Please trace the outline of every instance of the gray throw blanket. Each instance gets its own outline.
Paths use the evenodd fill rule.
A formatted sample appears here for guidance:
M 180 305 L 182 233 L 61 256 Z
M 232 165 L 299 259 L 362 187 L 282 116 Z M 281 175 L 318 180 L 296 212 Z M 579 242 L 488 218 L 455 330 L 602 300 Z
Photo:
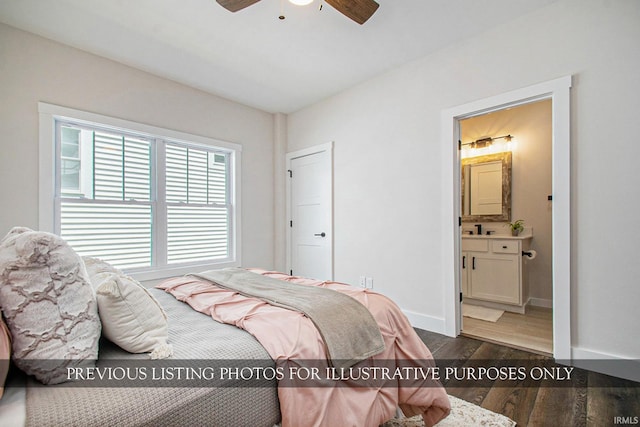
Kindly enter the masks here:
M 312 286 L 301 285 L 271 278 L 239 268 L 219 269 L 191 275 L 212 282 L 220 287 L 235 291 L 245 296 L 258 298 L 273 305 L 300 312 L 306 315 L 314 324 L 325 342 L 329 363 L 336 368 L 348 367 L 377 354 L 384 350 L 384 343 L 377 323 L 367 308 L 355 299 L 334 290 Z

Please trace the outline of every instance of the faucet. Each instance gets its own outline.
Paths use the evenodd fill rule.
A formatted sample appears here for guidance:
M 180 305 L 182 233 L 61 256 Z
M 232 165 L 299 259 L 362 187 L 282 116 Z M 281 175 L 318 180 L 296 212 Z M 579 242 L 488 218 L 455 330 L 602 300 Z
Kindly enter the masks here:
M 482 224 L 477 224 L 473 225 L 477 228 L 477 233 L 478 235 L 482 235 Z

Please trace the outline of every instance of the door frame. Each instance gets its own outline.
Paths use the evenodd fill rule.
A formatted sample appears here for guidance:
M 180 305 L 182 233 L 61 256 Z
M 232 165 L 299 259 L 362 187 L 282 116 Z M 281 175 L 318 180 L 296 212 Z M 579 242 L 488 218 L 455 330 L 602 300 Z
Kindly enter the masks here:
M 512 107 L 551 98 L 552 104 L 552 189 L 553 199 L 552 222 L 553 320 L 553 354 L 558 361 L 571 361 L 571 227 L 570 194 L 571 165 L 570 160 L 570 90 L 573 79 L 570 75 L 454 107 L 442 111 L 442 136 L 444 145 L 442 150 L 443 182 L 442 225 L 444 225 L 442 247 L 444 260 L 444 333 L 452 337 L 459 336 L 461 329 L 461 308 L 460 303 L 461 281 L 459 268 L 460 262 L 461 231 L 459 226 L 460 208 L 460 154 L 458 148 L 461 120 Z
M 325 152 L 329 154 L 326 166 L 329 170 L 330 182 L 331 187 L 330 192 L 331 196 L 329 202 L 329 226 L 326 232 L 329 239 L 330 257 L 330 280 L 334 279 L 334 250 L 333 227 L 333 142 L 326 143 L 295 151 L 286 153 L 286 171 L 288 175 L 291 168 L 291 163 L 294 159 Z M 286 271 L 289 272 L 292 268 L 292 228 L 287 225 L 286 240 Z M 285 210 L 287 224 L 291 220 L 292 214 L 291 201 L 292 203 L 291 186 L 291 180 L 286 178 L 285 198 L 286 212 Z

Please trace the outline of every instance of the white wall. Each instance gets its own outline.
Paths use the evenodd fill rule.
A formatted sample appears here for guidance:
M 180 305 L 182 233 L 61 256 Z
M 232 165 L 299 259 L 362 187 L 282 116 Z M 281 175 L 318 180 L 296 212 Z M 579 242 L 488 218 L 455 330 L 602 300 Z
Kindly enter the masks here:
M 640 236 L 636 212 L 640 210 L 640 204 L 634 143 L 640 106 L 640 43 L 640 2 L 633 0 L 562 0 L 522 18 L 504 23 L 492 23 L 487 32 L 390 72 L 298 112 L 288 116 L 288 151 L 335 140 L 335 271 L 337 280 L 355 283 L 360 274 L 374 277 L 374 288 L 392 297 L 401 307 L 413 313 L 412 319 L 435 328 L 442 328 L 444 289 L 452 284 L 443 282 L 443 258 L 440 252 L 443 222 L 439 204 L 443 193 L 454 190 L 440 186 L 442 147 L 441 110 L 570 74 L 574 76 L 572 91 L 572 266 L 572 344 L 575 354 L 606 355 L 640 359 L 640 309 L 640 270 L 637 266 L 635 248 Z
M 552 101 L 548 99 L 473 117 L 460 122 L 462 142 L 474 141 L 487 136 L 500 136 L 510 134 L 515 136 L 512 142 L 512 175 L 511 184 L 512 192 L 511 215 L 512 221 L 523 219 L 527 228 L 534 228 L 531 249 L 538 251 L 536 260 L 524 260 L 527 264 L 526 272 L 528 280 L 528 297 L 532 299 L 531 304 L 551 307 L 552 297 L 552 202 L 547 200 L 548 195 L 552 194 Z M 482 230 L 492 230 L 498 234 L 509 234 L 510 230 L 505 222 L 485 222 Z M 474 229 L 475 222 L 463 222 L 463 230 Z
M 50 103 L 104 115 L 241 144 L 242 148 L 242 260 L 244 265 L 272 267 L 273 261 L 273 118 L 271 114 L 247 107 L 51 41 L 4 25 L 0 24 L 0 154 L 0 238 L 13 226 L 22 225 L 38 229 L 38 100 Z

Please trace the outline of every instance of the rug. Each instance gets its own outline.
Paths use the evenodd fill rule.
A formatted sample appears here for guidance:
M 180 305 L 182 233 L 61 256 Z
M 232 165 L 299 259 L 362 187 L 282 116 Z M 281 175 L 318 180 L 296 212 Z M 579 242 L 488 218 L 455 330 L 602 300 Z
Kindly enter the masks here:
M 472 427 L 480 426 L 485 427 L 512 427 L 516 425 L 514 421 L 504 415 L 498 414 L 453 396 L 449 396 L 451 407 L 451 414 L 437 424 L 437 427 L 461 427 L 459 426 Z M 419 415 L 411 418 L 393 419 L 386 422 L 380 427 L 424 427 L 423 418 Z
M 450 414 L 435 426 L 439 427 L 512 427 L 516 426 L 516 422 L 505 416 L 491 411 L 453 396 L 449 395 L 449 399 L 451 404 L 451 410 Z M 379 427 L 424 427 L 424 423 L 421 415 L 408 418 L 394 418 L 384 423 Z M 281 423 L 274 425 L 274 427 L 281 427 Z
M 491 322 L 497 322 L 500 317 L 504 314 L 504 310 L 499 310 L 468 304 L 462 303 L 462 310 L 463 316 Z

